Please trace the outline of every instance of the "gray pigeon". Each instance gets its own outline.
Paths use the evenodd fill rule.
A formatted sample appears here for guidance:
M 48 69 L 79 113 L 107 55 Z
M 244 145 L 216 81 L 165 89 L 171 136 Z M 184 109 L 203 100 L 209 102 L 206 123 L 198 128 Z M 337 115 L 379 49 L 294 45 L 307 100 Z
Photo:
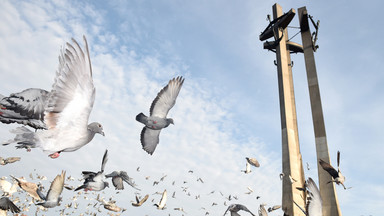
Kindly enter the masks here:
M 39 196 L 44 202 L 38 203 L 35 205 L 40 205 L 46 208 L 52 208 L 57 206 L 60 205 L 61 198 L 60 196 L 63 190 L 65 178 L 66 171 L 62 171 L 62 173 L 56 176 L 51 185 L 46 197 L 38 188 L 37 191 L 37 192 Z
M 124 181 L 134 188 L 138 190 L 141 190 L 136 187 L 137 186 L 133 181 L 133 179 L 129 177 L 127 173 L 124 171 L 114 171 L 111 173 L 106 175 L 105 177 L 108 178 L 112 178 L 112 182 L 115 187 L 116 190 L 123 190 L 124 188 L 123 181 Z
M 38 147 L 48 154 L 52 158 L 57 158 L 61 152 L 68 152 L 75 151 L 82 147 L 91 141 L 96 133 L 104 135 L 103 129 L 100 123 L 94 122 L 88 125 L 88 119 L 94 103 L 95 95 L 95 88 L 93 83 L 91 63 L 89 53 L 87 42 L 85 36 L 83 36 L 85 47 L 84 52 L 76 41 L 72 39 L 73 44 L 67 43 L 59 58 L 59 66 L 56 75 L 54 84 L 44 107 L 44 120 L 47 130 L 33 132 L 25 127 L 20 127 L 10 131 L 17 136 L 12 140 L 7 141 L 2 145 L 6 145 L 15 142 L 19 145 L 15 148 L 24 148 L 28 149 Z
M 183 77 L 179 76 L 169 81 L 168 85 L 163 88 L 158 94 L 152 103 L 150 109 L 150 116 L 148 117 L 141 113 L 136 116 L 136 120 L 144 124 L 145 126 L 141 132 L 141 141 L 143 149 L 148 153 L 152 155 L 156 147 L 159 142 L 159 136 L 162 129 L 167 127 L 171 124 L 175 124 L 172 118 L 166 118 L 169 111 L 176 103 L 176 99 L 179 93 L 184 81 Z
M 231 216 L 240 216 L 237 212 L 241 210 L 248 212 L 253 216 L 257 216 L 255 215 L 245 206 L 241 204 L 230 204 L 232 205 L 228 206 L 227 210 L 225 211 L 224 216 L 229 210 L 231 214 Z
M 13 123 L 17 123 L 27 125 L 32 127 L 36 129 L 47 129 L 47 128 L 44 122 L 44 108 L 47 100 L 49 96 L 49 92 L 45 90 L 41 89 L 34 88 L 30 88 L 18 93 L 14 93 L 7 97 L 0 95 L 0 122 L 7 124 Z
M 104 173 L 104 169 L 107 161 L 108 161 L 108 150 L 105 151 L 102 161 L 101 170 L 102 171 L 97 172 L 97 173 L 89 171 L 84 171 L 82 172 L 83 176 L 85 179 L 84 184 L 74 190 L 77 191 L 83 189 L 86 191 L 90 190 L 93 191 L 100 191 L 106 188 L 107 187 L 109 187 L 109 183 L 104 181 L 105 177 Z
M 20 209 L 7 197 L 4 197 L 0 198 L 0 209 L 6 211 L 11 211 L 13 213 L 19 213 L 20 211 Z

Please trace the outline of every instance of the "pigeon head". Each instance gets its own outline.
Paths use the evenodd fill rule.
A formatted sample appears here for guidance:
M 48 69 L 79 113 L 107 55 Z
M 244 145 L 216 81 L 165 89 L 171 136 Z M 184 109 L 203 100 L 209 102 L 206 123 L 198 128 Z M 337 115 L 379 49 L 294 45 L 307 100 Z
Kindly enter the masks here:
M 168 126 L 170 124 L 174 124 L 174 120 L 172 118 L 168 118 L 167 120 Z
M 101 135 L 105 136 L 104 131 L 103 133 L 103 128 L 101 124 L 97 122 L 94 122 L 88 125 L 88 130 L 92 131 L 92 132 L 101 134 Z

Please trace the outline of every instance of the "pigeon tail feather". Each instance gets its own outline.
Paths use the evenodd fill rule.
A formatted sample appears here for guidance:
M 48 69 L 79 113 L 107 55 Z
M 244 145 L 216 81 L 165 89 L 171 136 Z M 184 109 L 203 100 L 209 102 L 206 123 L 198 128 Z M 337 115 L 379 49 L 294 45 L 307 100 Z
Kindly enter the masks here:
M 141 113 L 136 116 L 136 120 L 144 124 L 148 123 L 147 122 L 147 118 L 149 118 L 142 113 Z
M 34 132 L 23 126 L 21 127 L 17 127 L 16 129 L 10 130 L 11 133 L 16 134 L 15 138 L 2 143 L 3 145 L 7 145 L 15 142 L 19 145 L 28 147 L 33 148 L 37 147 L 37 142 L 38 138 Z

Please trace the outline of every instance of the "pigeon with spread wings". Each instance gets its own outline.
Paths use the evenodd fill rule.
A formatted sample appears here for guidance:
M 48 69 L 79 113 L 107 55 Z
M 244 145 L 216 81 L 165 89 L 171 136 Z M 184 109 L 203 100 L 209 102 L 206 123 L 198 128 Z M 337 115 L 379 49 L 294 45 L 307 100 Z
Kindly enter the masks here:
M 104 135 L 102 124 L 95 122 L 88 124 L 88 119 L 94 103 L 95 97 L 95 88 L 93 83 L 91 63 L 86 39 L 84 36 L 85 49 L 83 51 L 78 43 L 72 38 L 72 44 L 68 43 L 59 57 L 59 65 L 53 86 L 45 105 L 44 110 L 44 122 L 48 129 L 35 132 L 33 132 L 25 127 L 19 127 L 11 131 L 17 137 L 2 144 L 5 145 L 15 142 L 18 144 L 17 148 L 24 148 L 28 149 L 38 147 L 48 154 L 52 158 L 58 158 L 61 152 L 68 152 L 75 151 L 82 147 L 91 141 L 96 133 Z
M 141 132 L 141 141 L 143 149 L 148 153 L 152 155 L 156 147 L 159 142 L 159 136 L 162 129 L 167 127 L 171 124 L 175 124 L 172 118 L 166 118 L 169 111 L 176 103 L 176 99 L 180 91 L 184 81 L 183 77 L 179 76 L 170 80 L 167 86 L 162 89 L 152 103 L 150 109 L 150 116 L 148 117 L 141 113 L 136 116 L 136 120 L 144 124 L 145 126 Z
M 63 190 L 65 178 L 66 171 L 62 171 L 62 173 L 56 176 L 52 183 L 51 182 L 50 188 L 46 196 L 38 189 L 37 188 L 37 192 L 41 199 L 45 201 L 44 202 L 38 203 L 35 205 L 40 205 L 46 208 L 52 208 L 57 206 L 60 205 L 61 198 L 60 196 Z
M 347 189 L 344 184 L 345 180 L 345 178 L 341 173 L 340 168 L 339 170 L 340 157 L 340 153 L 338 150 L 337 155 L 337 169 L 338 167 L 337 171 L 333 166 L 326 162 L 321 159 L 319 159 L 319 163 L 323 169 L 329 173 L 333 179 L 327 183 L 334 182 L 338 185 L 340 184 L 345 188 L 343 189 Z

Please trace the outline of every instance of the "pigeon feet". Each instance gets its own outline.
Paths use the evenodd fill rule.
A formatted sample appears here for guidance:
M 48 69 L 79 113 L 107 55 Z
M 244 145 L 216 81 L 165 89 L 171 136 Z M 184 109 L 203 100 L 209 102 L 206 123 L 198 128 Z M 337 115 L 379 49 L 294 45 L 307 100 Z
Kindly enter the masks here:
M 55 153 L 49 155 L 49 157 L 52 157 L 50 158 L 55 159 L 59 157 L 60 156 L 59 152 L 55 152 Z

